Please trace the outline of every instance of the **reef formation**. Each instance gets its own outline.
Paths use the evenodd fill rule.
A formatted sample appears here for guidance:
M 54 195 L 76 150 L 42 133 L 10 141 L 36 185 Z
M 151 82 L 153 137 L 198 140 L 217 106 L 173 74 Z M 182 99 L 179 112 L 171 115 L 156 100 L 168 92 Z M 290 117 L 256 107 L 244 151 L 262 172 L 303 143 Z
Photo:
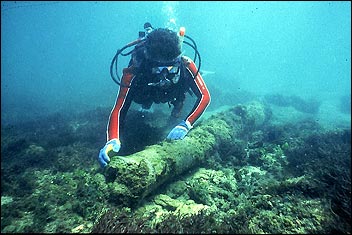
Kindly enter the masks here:
M 310 118 L 289 122 L 278 122 L 269 105 L 258 101 L 254 101 L 230 107 L 199 122 L 183 141 L 165 141 L 158 135 L 151 138 L 157 143 L 141 145 L 141 140 L 128 144 L 135 152 L 112 157 L 107 169 L 100 169 L 96 159 L 98 151 L 104 141 L 96 134 L 104 132 L 108 110 L 101 109 L 71 117 L 54 116 L 46 121 L 24 125 L 19 129 L 13 126 L 2 127 L 1 228 L 2 232 L 27 232 L 160 233 L 351 233 L 351 156 L 351 132 L 346 128 L 327 130 Z M 150 119 L 137 122 L 133 117 L 133 125 L 162 131 L 159 115 L 166 115 L 156 110 Z M 133 141 L 132 137 L 124 141 Z

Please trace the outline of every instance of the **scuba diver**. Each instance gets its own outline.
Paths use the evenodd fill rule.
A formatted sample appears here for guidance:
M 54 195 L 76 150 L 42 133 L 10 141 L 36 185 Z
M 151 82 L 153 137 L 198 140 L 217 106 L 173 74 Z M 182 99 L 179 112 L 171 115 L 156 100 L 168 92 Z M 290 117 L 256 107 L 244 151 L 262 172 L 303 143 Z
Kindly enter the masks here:
M 140 32 L 140 37 L 136 40 L 128 44 L 117 52 L 111 63 L 110 70 L 111 77 L 120 87 L 115 104 L 110 114 L 107 129 L 107 141 L 104 147 L 100 151 L 98 159 L 101 166 L 104 167 L 110 162 L 109 153 L 112 151 L 116 153 L 120 150 L 121 145 L 120 138 L 120 130 L 123 125 L 126 115 L 132 101 L 141 105 L 142 110 L 148 110 L 153 103 L 167 103 L 174 105 L 170 116 L 177 117 L 180 115 L 185 99 L 187 92 L 194 93 L 197 98 L 193 108 L 185 118 L 168 133 L 166 140 L 180 140 L 184 138 L 191 129 L 196 121 L 202 114 L 208 106 L 210 102 L 210 95 L 205 83 L 199 71 L 201 59 L 194 40 L 185 34 L 185 28 L 181 27 L 178 33 L 166 28 L 153 28 L 150 23 L 144 23 L 145 32 Z M 131 58 L 127 68 L 124 68 L 122 78 L 118 77 L 117 66 L 117 59 L 120 54 L 126 56 L 131 54 Z M 193 60 L 186 56 L 182 55 L 181 49 L 183 43 L 192 47 L 195 52 L 195 56 Z M 134 45 L 134 49 L 127 53 L 123 53 L 124 50 Z M 198 56 L 199 62 L 198 67 L 194 64 Z M 186 41 L 185 38 L 191 40 L 192 43 Z

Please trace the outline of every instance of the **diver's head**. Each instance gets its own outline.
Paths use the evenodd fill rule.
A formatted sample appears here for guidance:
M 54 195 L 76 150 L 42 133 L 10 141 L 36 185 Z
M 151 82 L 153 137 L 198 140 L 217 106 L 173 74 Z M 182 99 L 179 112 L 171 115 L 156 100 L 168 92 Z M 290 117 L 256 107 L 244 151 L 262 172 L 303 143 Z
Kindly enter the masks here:
M 153 30 L 147 35 L 145 43 L 145 50 L 147 59 L 155 62 L 162 63 L 174 62 L 181 54 L 181 43 L 177 33 L 171 30 L 163 28 L 159 28 Z

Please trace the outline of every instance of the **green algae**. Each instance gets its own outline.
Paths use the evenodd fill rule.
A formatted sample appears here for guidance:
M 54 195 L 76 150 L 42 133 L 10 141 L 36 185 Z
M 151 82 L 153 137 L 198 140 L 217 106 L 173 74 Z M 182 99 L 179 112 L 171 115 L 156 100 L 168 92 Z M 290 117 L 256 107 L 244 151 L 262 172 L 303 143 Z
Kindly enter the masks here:
M 110 162 L 105 172 L 106 176 L 107 182 L 118 182 L 111 185 L 119 188 L 114 191 L 120 191 L 116 195 L 116 199 L 130 204 L 136 204 L 156 188 L 172 178 L 186 171 L 203 161 L 204 157 L 210 155 L 212 151 L 212 146 L 215 145 L 215 136 L 205 130 L 198 129 L 181 141 L 165 142 L 161 144 L 148 147 L 143 151 L 132 154 L 127 157 L 118 156 L 112 157 Z M 121 192 L 125 189 L 125 193 Z
M 348 132 L 336 130 L 332 133 L 320 132 L 317 126 L 311 127 L 309 122 L 293 124 L 288 128 L 280 141 L 272 142 L 266 137 L 270 120 L 267 108 L 256 102 L 249 105 L 235 106 L 200 122 L 183 141 L 164 141 L 127 156 L 113 156 L 107 170 L 101 170 L 93 157 L 97 154 L 97 148 L 83 143 L 81 138 L 71 145 L 50 147 L 44 142 L 32 142 L 23 137 L 5 138 L 2 152 L 11 153 L 15 162 L 4 167 L 2 182 L 2 232 L 43 232 L 54 233 L 63 232 L 86 233 L 93 232 L 166 233 L 329 233 L 335 231 L 346 233 L 350 232 L 349 215 L 346 208 L 350 208 L 350 181 L 348 177 L 350 158 L 350 143 L 348 139 Z M 16 168 L 15 161 L 26 151 L 28 157 L 47 158 L 53 162 L 53 166 L 46 169 L 42 167 Z M 90 121 L 84 125 L 78 125 L 74 132 L 82 136 L 81 128 L 89 129 Z M 24 149 L 18 150 L 14 147 L 24 142 Z M 22 195 L 17 193 L 16 188 L 26 189 Z M 303 128 L 302 137 L 296 128 Z M 331 185 L 336 185 L 336 194 L 332 189 Z M 70 123 L 86 123 L 82 121 Z

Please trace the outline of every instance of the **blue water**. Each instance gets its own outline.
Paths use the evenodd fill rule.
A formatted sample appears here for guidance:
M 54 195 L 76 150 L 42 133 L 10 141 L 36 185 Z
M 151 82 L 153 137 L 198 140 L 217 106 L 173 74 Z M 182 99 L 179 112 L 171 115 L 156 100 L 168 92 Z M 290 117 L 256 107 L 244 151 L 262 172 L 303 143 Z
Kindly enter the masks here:
M 136 1 L 106 2 L 8 2 L 1 1 L 1 122 L 7 124 L 47 115 L 54 112 L 70 113 L 102 107 L 112 107 L 118 88 L 110 78 L 109 69 L 111 59 L 119 48 L 137 38 L 139 31 L 143 30 L 143 24 L 148 21 L 155 27 L 169 27 L 177 29 L 181 26 L 186 27 L 186 34 L 196 40 L 202 59 L 202 70 L 215 72 L 204 77 L 207 84 L 230 92 L 248 91 L 259 97 L 269 93 L 292 94 L 307 98 L 313 98 L 336 105 L 341 96 L 351 97 L 351 2 L 182 2 L 140 2 Z M 186 54 L 193 55 L 189 48 L 185 48 Z M 325 112 L 335 115 L 335 110 L 331 109 Z

